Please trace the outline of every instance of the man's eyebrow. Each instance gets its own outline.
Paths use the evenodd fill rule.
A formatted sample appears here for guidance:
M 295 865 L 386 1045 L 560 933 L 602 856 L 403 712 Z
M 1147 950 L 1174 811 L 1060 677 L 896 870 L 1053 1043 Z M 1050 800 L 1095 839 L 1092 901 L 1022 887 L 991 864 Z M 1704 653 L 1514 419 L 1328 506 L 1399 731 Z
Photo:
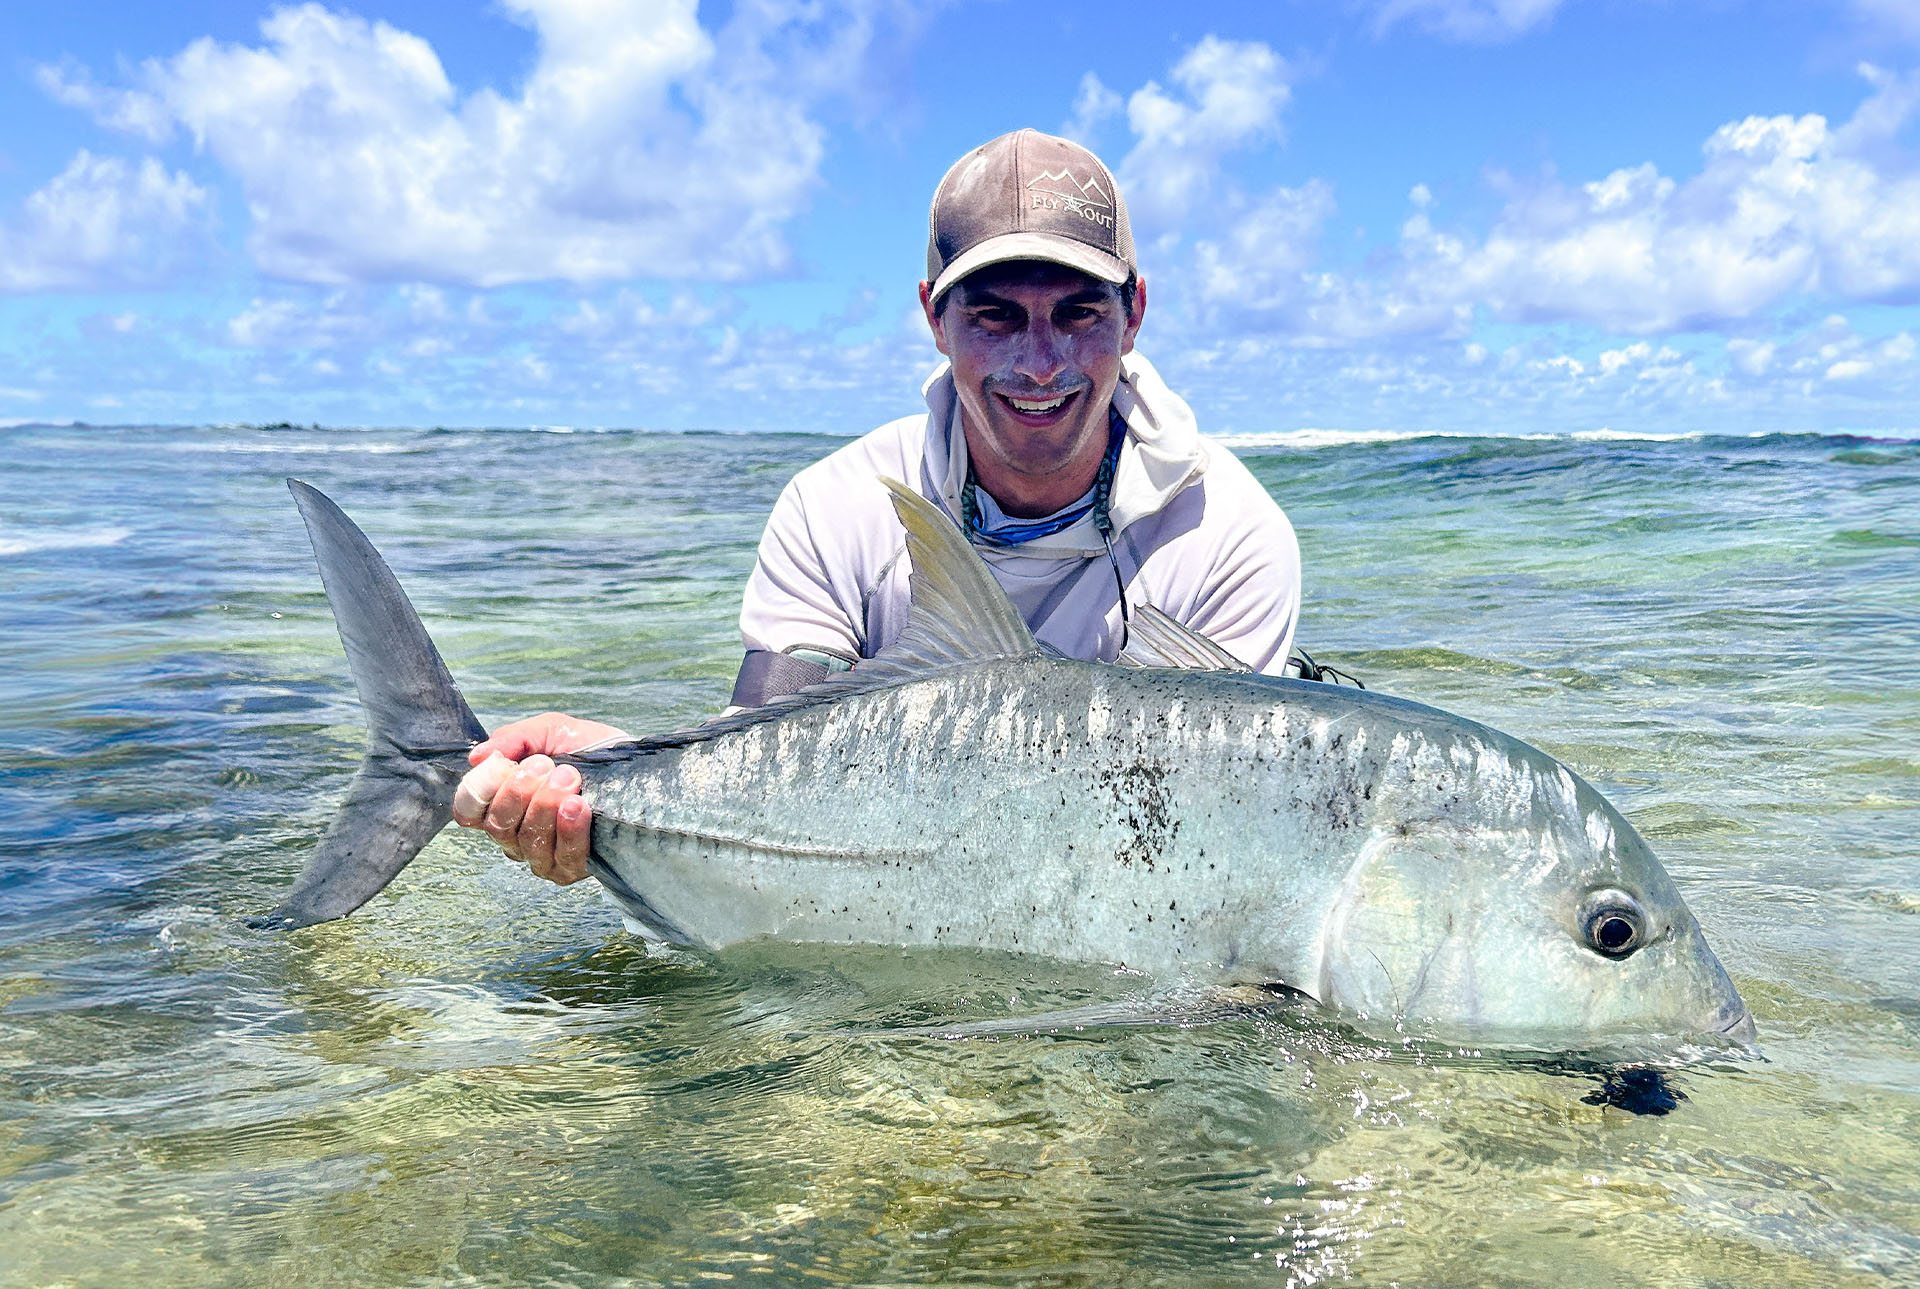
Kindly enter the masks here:
M 988 289 L 973 287 L 964 287 L 963 304 L 974 307 L 999 307 L 1021 309 L 1026 307 L 1011 299 L 1000 296 Z M 1093 285 L 1062 297 L 1054 302 L 1055 306 L 1097 303 L 1113 298 L 1111 289 L 1098 285 Z
M 963 294 L 963 304 L 972 307 L 988 307 L 1021 308 L 1015 301 L 995 294 L 989 290 L 975 287 L 960 287 Z

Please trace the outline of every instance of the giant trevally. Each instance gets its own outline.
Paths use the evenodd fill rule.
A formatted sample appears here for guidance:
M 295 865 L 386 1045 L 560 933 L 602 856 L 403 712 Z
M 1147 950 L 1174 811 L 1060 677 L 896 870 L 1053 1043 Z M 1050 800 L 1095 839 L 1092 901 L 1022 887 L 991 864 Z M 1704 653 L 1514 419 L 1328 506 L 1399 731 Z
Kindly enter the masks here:
M 758 937 L 815 942 L 985 948 L 1128 966 L 1175 985 L 1272 986 L 1305 994 L 1363 1024 L 1452 1041 L 1557 1051 L 1752 1037 L 1751 1017 L 1666 872 L 1630 824 L 1599 793 L 1551 756 L 1482 724 L 1380 693 L 1248 673 L 1211 642 L 1142 607 L 1133 624 L 1167 666 L 1124 666 L 1063 659 L 1040 646 L 950 519 L 912 491 L 890 481 L 912 566 L 910 621 L 896 645 L 830 683 L 696 728 L 573 755 L 593 817 L 590 869 L 632 924 L 665 941 L 713 949 Z M 369 722 L 369 751 L 331 828 L 271 922 L 297 927 L 349 914 L 382 888 L 445 823 L 469 747 L 485 736 L 391 572 L 363 534 L 319 491 L 292 480 Z

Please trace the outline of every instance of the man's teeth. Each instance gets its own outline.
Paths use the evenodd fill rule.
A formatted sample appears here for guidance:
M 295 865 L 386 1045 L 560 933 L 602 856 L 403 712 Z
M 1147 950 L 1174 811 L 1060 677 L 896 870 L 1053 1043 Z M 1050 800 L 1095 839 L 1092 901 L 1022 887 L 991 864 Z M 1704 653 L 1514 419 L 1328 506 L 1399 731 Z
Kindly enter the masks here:
M 1049 413 L 1061 407 L 1067 400 L 1067 396 L 1061 396 L 1053 399 L 1041 401 L 1020 399 L 1008 396 L 1008 401 L 1016 410 L 1026 414 L 1040 415 Z

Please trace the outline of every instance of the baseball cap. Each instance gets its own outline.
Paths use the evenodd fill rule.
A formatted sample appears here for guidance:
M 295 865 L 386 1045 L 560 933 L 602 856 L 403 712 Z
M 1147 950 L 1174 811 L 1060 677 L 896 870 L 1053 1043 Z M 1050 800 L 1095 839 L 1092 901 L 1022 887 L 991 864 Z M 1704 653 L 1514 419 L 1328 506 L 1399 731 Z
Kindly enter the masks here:
M 1134 246 L 1125 206 L 1109 169 L 1089 151 L 1072 141 L 1024 128 L 995 138 L 955 162 L 939 184 L 931 207 L 927 278 L 935 300 L 961 279 L 985 266 L 1015 260 L 1042 260 L 1077 269 L 1103 281 L 1121 284 L 1135 271 Z

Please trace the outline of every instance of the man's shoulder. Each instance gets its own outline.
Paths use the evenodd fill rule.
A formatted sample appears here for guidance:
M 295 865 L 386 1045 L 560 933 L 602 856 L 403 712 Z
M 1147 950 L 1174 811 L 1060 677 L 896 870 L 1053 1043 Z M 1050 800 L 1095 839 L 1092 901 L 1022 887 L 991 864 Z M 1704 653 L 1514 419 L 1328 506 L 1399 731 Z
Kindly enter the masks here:
M 1175 529 L 1192 532 L 1196 540 L 1204 540 L 1207 533 L 1216 540 L 1236 534 L 1290 526 L 1284 512 L 1269 490 L 1228 445 L 1215 436 L 1195 432 L 1188 441 L 1197 466 L 1178 488 L 1164 498 L 1157 512 L 1174 521 Z
M 1196 436 L 1206 465 L 1203 477 L 1216 493 L 1253 504 L 1260 509 L 1270 507 L 1277 512 L 1281 508 L 1266 487 L 1229 445 L 1216 436 L 1202 433 Z

